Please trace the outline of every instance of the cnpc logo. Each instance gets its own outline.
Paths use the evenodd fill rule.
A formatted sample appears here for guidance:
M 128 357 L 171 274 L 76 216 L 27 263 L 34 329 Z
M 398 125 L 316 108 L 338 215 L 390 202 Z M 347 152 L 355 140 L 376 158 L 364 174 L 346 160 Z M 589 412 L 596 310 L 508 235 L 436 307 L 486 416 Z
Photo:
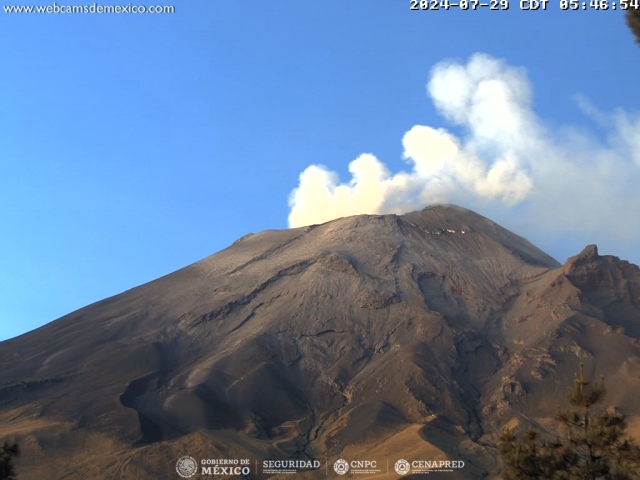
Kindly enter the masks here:
M 377 467 L 377 462 L 374 460 L 352 460 L 351 462 L 347 462 L 347 460 L 339 459 L 334 463 L 333 467 L 335 472 L 340 475 L 345 475 L 350 469 L 354 471 L 358 471 L 376 469 Z

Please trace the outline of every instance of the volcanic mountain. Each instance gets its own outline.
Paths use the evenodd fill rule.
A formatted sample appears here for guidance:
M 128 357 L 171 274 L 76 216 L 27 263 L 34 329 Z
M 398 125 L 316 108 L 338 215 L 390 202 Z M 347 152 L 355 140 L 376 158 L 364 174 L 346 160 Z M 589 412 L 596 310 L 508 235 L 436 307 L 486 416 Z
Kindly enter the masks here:
M 319 459 L 323 468 L 298 474 L 310 478 L 336 476 L 331 468 L 337 459 L 375 460 L 380 471 L 374 478 L 399 478 L 392 466 L 398 460 L 463 460 L 465 466 L 440 475 L 448 479 L 493 477 L 501 471 L 494 442 L 502 425 L 548 427 L 581 362 L 589 374 L 605 375 L 610 401 L 630 417 L 632 430 L 640 431 L 640 268 L 612 256 L 599 256 L 595 246 L 589 246 L 562 265 L 524 239 L 471 211 L 451 205 L 437 205 L 403 215 L 361 215 L 296 229 L 267 231 L 242 237 L 226 249 L 174 273 L 74 312 L 25 335 L 0 343 L 0 438 L 19 440 L 23 453 L 18 465 L 19 479 L 176 479 L 176 460 L 186 454 L 199 459 L 251 459 L 251 478 L 269 478 L 257 468 L 264 459 Z

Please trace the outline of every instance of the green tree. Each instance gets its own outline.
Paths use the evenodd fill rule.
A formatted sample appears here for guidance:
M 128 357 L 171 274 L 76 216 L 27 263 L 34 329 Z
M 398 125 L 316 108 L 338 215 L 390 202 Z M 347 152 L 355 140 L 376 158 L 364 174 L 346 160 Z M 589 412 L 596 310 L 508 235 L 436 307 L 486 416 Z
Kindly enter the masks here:
M 17 443 L 10 445 L 5 441 L 4 445 L 0 454 L 0 480 L 12 480 L 16 478 L 15 470 L 12 462 L 15 457 L 19 456 L 20 453 L 19 448 Z
M 624 415 L 615 408 L 602 408 L 598 414 L 593 413 L 594 406 L 602 403 L 606 394 L 604 379 L 591 385 L 584 375 L 584 367 L 581 363 L 580 374 L 576 376 L 572 387 L 568 389 L 567 397 L 572 408 L 565 410 L 558 409 L 556 416 L 561 425 L 565 435 L 554 440 L 545 440 L 534 428 L 529 427 L 520 438 L 516 437 L 512 429 L 504 429 L 501 433 L 499 445 L 500 453 L 505 466 L 503 476 L 505 480 L 545 479 L 554 480 L 640 480 L 640 448 L 633 439 L 625 436 L 626 423 Z
M 630 29 L 635 37 L 637 43 L 640 43 L 640 9 L 636 9 L 630 8 L 625 15 L 627 24 Z

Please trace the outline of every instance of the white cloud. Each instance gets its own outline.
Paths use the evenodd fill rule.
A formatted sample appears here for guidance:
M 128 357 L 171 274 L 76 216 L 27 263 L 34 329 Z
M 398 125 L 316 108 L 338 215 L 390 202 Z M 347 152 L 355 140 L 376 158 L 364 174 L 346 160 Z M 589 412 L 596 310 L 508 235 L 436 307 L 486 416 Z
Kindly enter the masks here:
M 598 240 L 604 229 L 610 237 L 629 243 L 640 238 L 640 215 L 630 213 L 640 210 L 640 115 L 619 110 L 610 114 L 598 111 L 585 97 L 575 96 L 576 102 L 585 115 L 607 130 L 608 136 L 604 141 L 590 131 L 570 126 L 549 130 L 532 109 L 532 90 L 525 71 L 483 54 L 476 54 L 465 64 L 448 61 L 437 64 L 432 70 L 426 90 L 438 110 L 446 120 L 463 128 L 467 133 L 463 139 L 442 128 L 420 125 L 413 126 L 402 138 L 403 154 L 410 170 L 393 173 L 372 154 L 363 154 L 348 165 L 351 176 L 349 183 L 341 183 L 337 174 L 323 166 L 311 165 L 301 173 L 299 186 L 290 194 L 289 226 L 294 227 L 323 222 L 343 216 L 366 213 L 398 213 L 422 207 L 429 203 L 449 201 L 477 210 L 490 206 L 501 209 L 504 224 L 516 224 L 518 219 L 509 216 L 510 207 L 520 204 L 519 211 L 540 219 L 541 230 L 557 235 L 564 230 Z
M 298 226 L 325 222 L 340 217 L 365 213 L 373 213 L 384 209 L 384 200 L 389 184 L 389 173 L 386 167 L 376 158 L 369 154 L 363 154 L 349 164 L 349 168 L 352 178 L 349 184 L 340 184 L 336 173 L 330 171 L 322 165 L 313 165 L 307 168 L 300 176 L 298 188 L 291 193 L 290 204 L 294 206 L 289 217 L 290 226 Z

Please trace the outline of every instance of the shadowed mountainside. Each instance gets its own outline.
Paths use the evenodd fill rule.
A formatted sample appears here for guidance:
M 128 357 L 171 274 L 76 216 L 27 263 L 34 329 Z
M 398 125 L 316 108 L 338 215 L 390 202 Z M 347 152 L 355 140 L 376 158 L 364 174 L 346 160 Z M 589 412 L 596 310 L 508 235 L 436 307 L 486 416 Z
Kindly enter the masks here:
M 607 377 L 608 399 L 634 420 L 640 416 L 640 327 L 640 268 L 612 256 L 600 256 L 593 245 L 561 265 L 527 241 L 474 212 L 451 205 L 438 205 L 404 215 L 354 216 L 308 227 L 246 235 L 225 250 L 169 275 L 84 308 L 22 336 L 0 343 L 0 438 L 15 438 L 21 442 L 20 478 L 176 478 L 175 460 L 186 453 L 197 458 L 316 458 L 332 462 L 338 458 L 376 457 L 381 464 L 399 459 L 463 459 L 466 468 L 445 478 L 483 478 L 499 471 L 495 446 L 497 428 L 531 422 L 549 429 L 557 404 L 564 404 L 565 392 L 580 362 Z

